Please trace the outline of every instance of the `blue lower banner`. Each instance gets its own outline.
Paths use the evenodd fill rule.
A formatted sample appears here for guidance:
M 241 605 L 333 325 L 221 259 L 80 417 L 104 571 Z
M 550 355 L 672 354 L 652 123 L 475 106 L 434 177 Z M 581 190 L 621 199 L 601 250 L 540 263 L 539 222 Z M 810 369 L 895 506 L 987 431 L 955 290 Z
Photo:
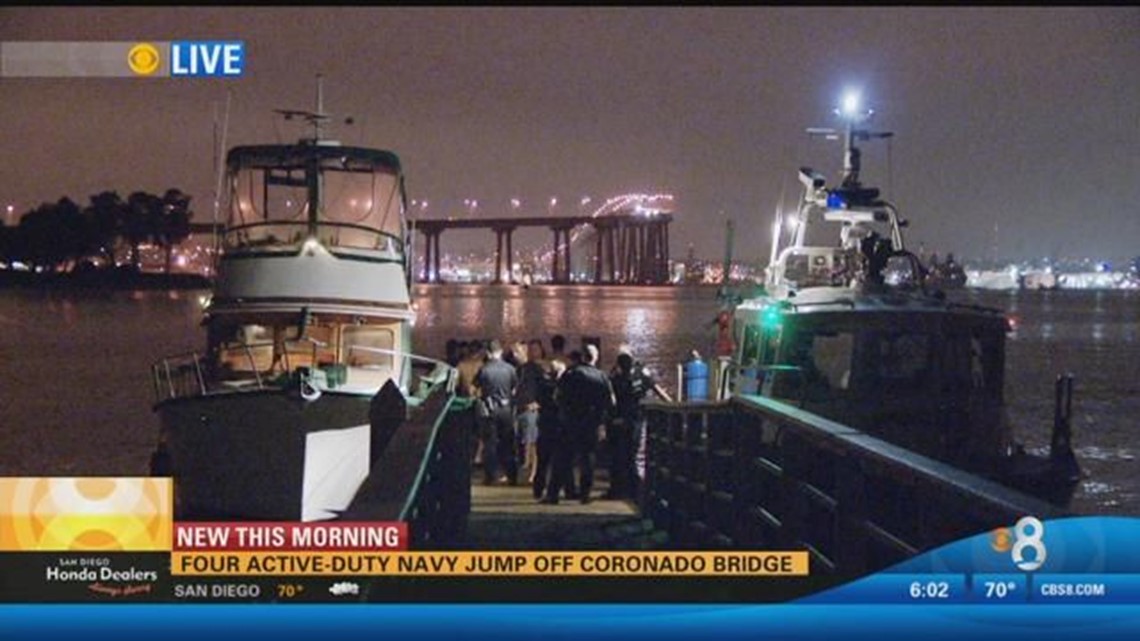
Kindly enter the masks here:
M 383 601 L 386 593 L 364 594 L 354 582 L 328 577 L 321 598 L 354 599 L 355 603 L 286 602 L 317 589 L 299 578 L 273 584 L 250 583 L 236 598 L 253 599 L 252 589 L 264 587 L 264 596 L 279 602 L 203 603 L 192 598 L 229 596 L 201 577 L 171 577 L 170 595 L 182 602 L 123 603 L 125 595 L 81 594 L 114 602 L 74 604 L 70 592 L 42 593 L 35 602 L 0 604 L 0 641 L 68 639 L 191 639 L 268 634 L 276 641 L 338 635 L 432 638 L 494 637 L 498 639 L 604 639 L 775 638 L 874 638 L 914 635 L 926 640 L 973 638 L 1090 640 L 1140 638 L 1140 518 L 1077 517 L 1044 521 L 1026 517 L 1015 523 L 925 552 L 883 570 L 829 589 L 794 597 L 786 577 L 737 577 L 738 585 L 757 592 L 784 587 L 784 603 L 697 603 L 701 584 L 682 577 L 669 579 L 693 595 L 691 602 L 655 603 L 647 582 L 623 604 L 609 603 L 597 593 L 585 594 L 587 603 L 492 603 L 424 603 Z M 27 567 L 10 564 L 11 572 L 0 572 L 0 594 L 29 599 L 28 587 L 32 577 L 65 571 L 29 555 Z M 406 590 L 417 586 L 417 579 L 389 578 L 395 587 Z M 130 559 L 106 567 L 143 567 L 145 559 Z M 145 596 L 163 599 L 164 584 L 156 582 Z M 487 577 L 466 577 L 475 590 L 490 584 Z M 493 579 L 510 584 L 522 580 L 506 576 Z M 542 581 L 570 580 L 574 577 L 548 577 Z
M 846 641 L 912 635 L 925 641 L 1000 637 L 1003 641 L 1052 639 L 1090 640 L 1135 638 L 1140 628 L 1140 606 L 1099 606 L 1052 608 L 1024 604 L 1002 607 L 984 605 L 900 606 L 852 605 L 672 606 L 486 605 L 390 606 L 372 605 L 136 605 L 0 606 L 0 639 L 44 641 L 86 639 L 200 641 L 204 638 L 258 637 L 284 641 L 320 638 L 403 638 L 414 633 L 416 641 L 494 636 L 498 640 L 525 639 L 655 639 L 773 639 L 841 638 Z

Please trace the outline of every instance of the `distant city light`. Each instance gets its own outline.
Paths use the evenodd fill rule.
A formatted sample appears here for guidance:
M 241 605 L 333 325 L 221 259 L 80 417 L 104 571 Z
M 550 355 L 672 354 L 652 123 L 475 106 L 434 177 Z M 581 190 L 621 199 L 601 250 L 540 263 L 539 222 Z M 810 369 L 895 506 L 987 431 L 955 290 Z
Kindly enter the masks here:
M 521 206 L 521 201 L 517 198 L 512 198 L 510 201 L 512 208 L 517 209 Z

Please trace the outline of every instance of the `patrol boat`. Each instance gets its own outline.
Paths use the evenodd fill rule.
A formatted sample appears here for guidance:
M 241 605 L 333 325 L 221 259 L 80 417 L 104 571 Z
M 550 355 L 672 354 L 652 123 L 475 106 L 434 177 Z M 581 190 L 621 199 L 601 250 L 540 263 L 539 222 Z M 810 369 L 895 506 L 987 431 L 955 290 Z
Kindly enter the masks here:
M 859 143 L 891 136 L 891 132 L 873 132 L 863 126 L 872 114 L 849 101 L 836 113 L 847 123 L 842 130 L 808 129 L 809 134 L 844 140 L 843 176 L 838 187 L 827 187 L 825 176 L 806 166 L 798 172 L 804 196 L 789 221 L 791 241 L 781 247 L 785 222 L 777 219 L 774 229 L 772 253 L 762 294 L 739 301 L 734 310 L 735 355 L 719 394 L 756 394 L 777 398 L 901 446 L 1064 506 L 1069 501 L 1080 474 L 1071 446 L 1070 414 L 1072 377 L 1059 378 L 1051 449 L 1047 456 L 1031 455 L 1015 442 L 1003 406 L 1005 338 L 1010 325 L 999 310 L 947 301 L 945 293 L 928 289 L 929 280 L 918 258 L 905 248 L 903 232 L 907 225 L 894 204 L 880 198 L 880 190 L 861 183 Z M 808 234 L 829 226 L 838 229 L 839 243 L 810 244 Z
M 427 399 L 454 392 L 454 371 L 444 363 L 412 355 L 411 240 L 405 218 L 406 198 L 400 159 L 390 151 L 344 145 L 321 134 L 330 116 L 324 112 L 319 76 L 315 111 L 279 111 L 287 118 L 301 118 L 313 127 L 313 136 L 293 144 L 241 146 L 229 149 L 224 166 L 228 180 L 228 220 L 224 225 L 215 289 L 204 311 L 205 351 L 163 358 L 152 367 L 161 433 L 151 472 L 174 477 L 179 518 L 233 518 L 313 521 L 334 518 L 348 508 L 399 425 L 419 411 L 447 406 Z

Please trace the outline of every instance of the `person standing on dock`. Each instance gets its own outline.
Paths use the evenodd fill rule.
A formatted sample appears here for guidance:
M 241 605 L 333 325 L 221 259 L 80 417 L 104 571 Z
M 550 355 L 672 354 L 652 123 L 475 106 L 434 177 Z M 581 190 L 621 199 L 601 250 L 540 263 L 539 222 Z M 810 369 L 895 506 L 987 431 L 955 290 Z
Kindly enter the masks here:
M 568 370 L 560 380 L 558 388 L 558 400 L 565 423 L 568 445 L 580 468 L 579 491 L 579 501 L 584 504 L 592 500 L 590 494 L 593 485 L 594 459 L 599 437 L 599 432 L 614 404 L 613 392 L 608 377 L 596 367 L 599 355 L 598 348 L 592 344 L 587 344 L 583 352 L 581 364 Z M 551 487 L 551 495 L 556 496 L 561 487 Z
M 517 425 L 522 447 L 523 465 L 528 483 L 534 483 L 537 469 L 537 443 L 539 428 L 539 416 L 540 406 L 538 396 L 538 389 L 542 379 L 546 377 L 545 355 L 542 342 L 536 339 L 526 344 L 522 365 L 518 368 L 519 380 L 514 399 L 517 416 Z
M 473 388 L 476 375 L 483 365 L 485 360 L 485 351 L 481 341 L 473 341 L 466 343 L 460 343 L 458 348 L 459 362 L 457 366 L 458 376 L 456 392 L 459 396 L 468 397 L 473 396 Z
M 569 366 L 569 360 L 565 352 L 566 338 L 560 334 L 556 334 L 551 339 L 551 360 L 557 360 L 561 361 Z
M 538 417 L 537 466 L 532 485 L 533 496 L 545 504 L 559 504 L 559 493 L 564 487 L 572 490 L 571 465 L 571 455 L 558 405 L 556 401 L 556 392 L 559 381 L 566 370 L 566 364 L 560 360 L 551 360 L 550 369 L 540 380 L 537 387 Z
M 615 415 L 607 430 L 607 439 L 611 447 L 610 488 L 604 499 L 622 499 L 635 497 L 639 479 L 643 474 L 645 430 L 645 417 L 640 403 L 651 391 L 667 402 L 672 399 L 655 382 L 648 371 L 641 362 L 635 360 L 628 345 L 621 345 L 616 364 L 610 373 L 610 380 L 616 400 Z
M 517 486 L 518 474 L 515 441 L 515 415 L 512 400 L 519 380 L 515 368 L 503 360 L 503 345 L 497 340 L 492 340 L 490 346 L 487 360 L 475 377 L 482 436 L 485 486 L 493 484 L 501 466 L 505 475 L 497 480 Z

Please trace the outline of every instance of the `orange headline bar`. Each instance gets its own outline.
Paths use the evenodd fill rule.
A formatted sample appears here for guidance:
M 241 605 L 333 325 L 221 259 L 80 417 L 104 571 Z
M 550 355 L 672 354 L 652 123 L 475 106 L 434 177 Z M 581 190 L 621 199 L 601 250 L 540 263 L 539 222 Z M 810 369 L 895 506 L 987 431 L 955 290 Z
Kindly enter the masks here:
M 751 552 L 390 552 L 379 554 L 352 552 L 173 552 L 171 561 L 172 574 L 178 576 L 313 576 L 338 575 L 430 576 L 805 576 L 809 573 L 808 553 L 801 551 Z

